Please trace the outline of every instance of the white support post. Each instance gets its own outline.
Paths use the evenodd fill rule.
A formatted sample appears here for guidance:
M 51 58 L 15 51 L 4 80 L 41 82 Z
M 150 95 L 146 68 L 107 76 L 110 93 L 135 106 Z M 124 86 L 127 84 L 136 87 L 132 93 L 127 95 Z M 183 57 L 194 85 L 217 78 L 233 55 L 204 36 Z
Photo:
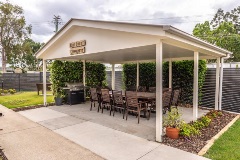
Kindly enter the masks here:
M 198 70 L 199 52 L 194 52 L 194 79 L 193 84 L 194 82 L 193 87 L 193 120 L 197 120 L 198 116 Z
M 169 63 L 169 88 L 172 88 L 172 60 L 170 58 Z
M 47 106 L 47 99 L 46 84 L 46 60 L 43 59 L 43 94 L 44 102 L 44 106 Z
M 162 43 L 160 40 L 160 42 L 156 44 L 156 140 L 157 142 L 161 142 L 162 140 L 162 131 L 163 127 L 162 122 L 163 124 L 162 118 L 163 114 L 162 109 L 163 111 L 162 102 L 162 63 L 163 57 L 162 59 L 163 50 Z
M 137 77 L 136 84 L 136 88 L 138 88 L 139 84 L 139 61 L 137 61 L 137 75 L 136 79 Z
M 220 74 L 220 78 L 219 93 L 219 110 L 222 110 L 222 90 L 223 76 L 223 72 L 224 58 L 221 58 L 221 63 Z
M 216 71 L 216 81 L 215 96 L 215 110 L 218 110 L 219 108 L 218 104 L 219 102 L 219 98 L 218 100 L 219 96 L 219 80 L 220 76 L 219 78 L 220 68 L 219 70 L 220 66 L 220 58 L 217 58 Z
M 115 90 L 115 64 L 112 64 L 112 90 Z
M 86 92 L 85 88 L 86 82 L 86 60 L 83 60 L 83 78 L 84 92 L 84 101 L 86 101 Z

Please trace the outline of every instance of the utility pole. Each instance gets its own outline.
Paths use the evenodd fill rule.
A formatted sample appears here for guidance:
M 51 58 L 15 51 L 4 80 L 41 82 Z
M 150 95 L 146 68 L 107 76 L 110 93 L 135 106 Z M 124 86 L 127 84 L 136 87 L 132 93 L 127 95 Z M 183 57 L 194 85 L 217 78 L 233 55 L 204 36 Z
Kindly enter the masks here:
M 61 20 L 60 16 L 58 16 L 54 15 L 53 22 L 55 25 L 55 34 L 58 30 L 58 25 L 61 24 Z

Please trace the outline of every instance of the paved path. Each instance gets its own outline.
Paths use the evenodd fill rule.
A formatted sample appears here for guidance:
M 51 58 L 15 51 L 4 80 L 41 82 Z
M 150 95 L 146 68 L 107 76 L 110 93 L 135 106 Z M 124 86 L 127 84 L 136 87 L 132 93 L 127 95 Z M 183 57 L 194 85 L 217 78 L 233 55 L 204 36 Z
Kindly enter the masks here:
M 0 112 L 4 114 L 4 116 L 0 118 L 0 129 L 4 129 L 0 131 L 0 147 L 3 149 L 6 156 L 9 160 L 81 160 L 99 160 L 104 159 L 94 153 L 67 139 L 58 134 L 55 133 L 43 126 L 30 120 L 19 114 L 0 105 Z M 49 113 L 53 118 L 57 118 L 59 116 L 65 116 L 57 112 L 51 112 L 53 111 L 46 108 L 44 110 L 40 109 L 35 111 L 41 112 L 42 119 L 46 118 L 44 114 L 48 115 Z M 37 118 L 36 121 L 40 121 Z M 47 113 L 43 112 L 46 111 Z
M 151 141 L 126 133 L 92 122 L 85 119 L 80 119 L 76 117 L 47 108 L 41 108 L 37 109 L 18 112 L 22 115 L 46 127 L 81 146 L 88 149 L 104 158 L 111 160 L 171 160 L 175 159 L 182 160 L 207 160 L 206 158 L 202 157 L 174 148 L 158 143 Z

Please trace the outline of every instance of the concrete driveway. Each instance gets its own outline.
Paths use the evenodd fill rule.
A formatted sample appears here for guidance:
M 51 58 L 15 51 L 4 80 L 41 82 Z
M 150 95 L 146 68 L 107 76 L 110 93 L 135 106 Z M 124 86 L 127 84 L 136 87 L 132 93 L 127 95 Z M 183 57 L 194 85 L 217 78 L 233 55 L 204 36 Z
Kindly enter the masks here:
M 42 125 L 56 133 L 89 150 L 103 158 L 111 160 L 171 160 L 175 159 L 182 160 L 206 160 L 206 158 L 202 157 L 174 148 L 158 143 L 130 134 L 102 125 L 93 121 L 86 115 L 91 111 L 81 113 L 76 107 L 72 106 L 56 106 L 58 107 L 42 108 L 18 112 L 22 115 L 37 123 Z M 84 114 L 84 118 L 80 118 L 75 114 Z M 100 116 L 104 116 L 102 113 L 96 113 Z M 65 114 L 67 113 L 76 113 L 74 114 Z M 107 116 L 113 119 L 114 121 L 113 117 Z M 96 112 L 95 110 L 90 112 Z M 123 119 L 120 119 L 126 123 Z

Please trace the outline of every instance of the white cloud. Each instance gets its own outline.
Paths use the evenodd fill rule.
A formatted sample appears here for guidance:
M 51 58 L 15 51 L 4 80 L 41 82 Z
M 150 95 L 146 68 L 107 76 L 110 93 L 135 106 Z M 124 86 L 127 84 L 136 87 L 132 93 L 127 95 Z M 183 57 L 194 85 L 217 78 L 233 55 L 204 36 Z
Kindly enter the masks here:
M 179 1 L 173 0 L 120 0 L 70 0 L 40 0 L 42 1 L 34 0 L 31 1 L 27 0 L 11 0 L 10 2 L 23 7 L 27 23 L 32 24 L 33 28 L 33 33 L 32 38 L 37 41 L 41 42 L 45 42 L 52 36 L 55 29 L 54 25 L 52 22 L 54 15 L 60 15 L 64 23 L 68 21 L 71 18 L 95 19 L 100 20 L 131 20 L 131 22 L 146 23 L 169 24 L 189 33 L 191 33 L 195 25 L 206 20 L 211 20 L 218 8 L 222 8 L 228 11 L 240 5 L 240 1 L 232 0 L 183 0 Z M 142 20 L 147 19 L 149 20 Z

